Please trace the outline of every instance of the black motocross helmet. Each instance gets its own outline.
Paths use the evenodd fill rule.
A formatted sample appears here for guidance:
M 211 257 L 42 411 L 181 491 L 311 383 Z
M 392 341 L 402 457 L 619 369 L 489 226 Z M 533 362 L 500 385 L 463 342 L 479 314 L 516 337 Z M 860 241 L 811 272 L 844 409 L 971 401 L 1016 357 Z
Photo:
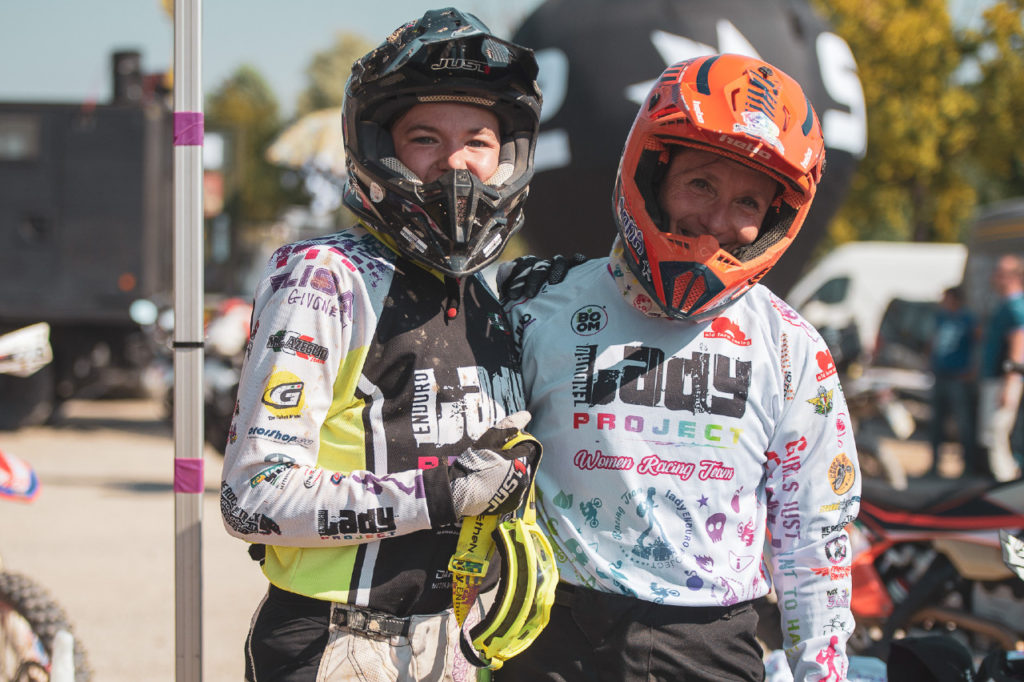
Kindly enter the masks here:
M 536 80 L 538 69 L 532 50 L 496 38 L 477 17 L 452 8 L 429 11 L 421 18 L 398 28 L 386 41 L 356 62 L 346 86 L 342 124 L 348 171 L 345 202 L 381 240 L 415 262 L 457 278 L 481 269 L 498 257 L 511 236 L 522 226 L 524 202 L 533 173 L 533 160 L 542 99 Z M 481 180 L 467 170 L 451 170 L 427 185 L 396 158 L 389 126 L 415 103 L 452 102 L 480 106 L 494 113 L 500 122 L 501 144 L 498 169 L 492 177 Z

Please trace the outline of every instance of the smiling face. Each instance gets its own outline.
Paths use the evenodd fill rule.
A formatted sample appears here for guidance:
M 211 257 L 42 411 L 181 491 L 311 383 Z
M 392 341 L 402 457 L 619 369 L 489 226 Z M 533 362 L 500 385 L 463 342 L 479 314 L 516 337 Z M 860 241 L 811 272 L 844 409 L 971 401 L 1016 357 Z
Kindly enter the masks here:
M 684 147 L 674 149 L 668 170 L 659 190 L 659 203 L 667 218 L 665 231 L 682 236 L 697 237 L 708 234 L 718 241 L 721 248 L 730 252 L 751 243 L 756 239 L 765 216 L 780 186 L 774 179 L 742 164 L 710 152 Z
M 490 178 L 497 169 L 500 146 L 500 131 L 498 118 L 488 110 L 475 106 L 456 103 L 427 103 L 414 105 L 392 125 L 391 134 L 397 158 L 425 183 L 430 183 L 449 170 L 466 169 L 482 180 Z

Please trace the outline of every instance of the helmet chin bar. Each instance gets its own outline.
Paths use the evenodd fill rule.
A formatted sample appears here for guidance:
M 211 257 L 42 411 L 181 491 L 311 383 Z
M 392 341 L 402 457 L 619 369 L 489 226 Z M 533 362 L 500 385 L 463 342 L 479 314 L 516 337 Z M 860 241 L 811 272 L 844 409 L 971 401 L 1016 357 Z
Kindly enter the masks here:
M 407 258 L 432 271 L 459 277 L 478 271 L 499 257 L 503 247 L 523 223 L 523 204 L 533 172 L 533 156 L 537 138 L 542 98 L 537 82 L 538 67 L 532 50 L 497 38 L 475 17 L 452 8 L 427 11 L 422 18 L 400 26 L 387 40 L 355 62 L 345 88 L 342 127 L 351 191 L 345 191 L 344 202 L 379 238 Z M 497 115 L 502 136 L 497 168 L 490 178 L 475 178 L 465 171 L 425 185 L 397 160 L 388 127 L 402 110 L 423 102 L 451 102 L 479 106 Z
M 457 169 L 443 175 L 439 180 L 443 186 L 447 183 L 443 182 L 450 177 L 449 206 L 455 209 L 450 217 L 451 221 L 450 231 L 453 242 L 453 247 L 466 244 L 470 237 L 471 231 L 467 223 L 474 221 L 476 199 L 473 192 L 473 177 L 470 171 Z
M 511 232 L 501 229 L 508 224 L 504 213 L 494 212 L 500 201 L 499 194 L 466 169 L 452 169 L 428 184 L 415 184 L 414 189 L 414 201 L 404 201 L 405 211 L 401 218 L 403 224 L 398 226 L 398 248 L 417 262 L 455 277 L 461 277 L 480 270 L 498 256 Z

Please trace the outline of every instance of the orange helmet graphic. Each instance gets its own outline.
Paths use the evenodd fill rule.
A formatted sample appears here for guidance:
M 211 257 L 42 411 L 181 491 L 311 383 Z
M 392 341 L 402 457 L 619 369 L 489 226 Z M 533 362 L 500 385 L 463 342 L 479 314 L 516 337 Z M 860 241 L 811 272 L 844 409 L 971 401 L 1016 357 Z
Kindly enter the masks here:
M 772 268 L 797 235 L 813 199 L 824 165 L 824 143 L 819 121 L 800 85 L 787 74 L 759 59 L 723 53 L 687 60 L 668 67 L 652 88 L 632 125 L 620 164 L 613 197 L 615 221 L 624 244 L 626 260 L 634 274 L 667 315 L 681 319 L 705 319 L 747 291 Z M 743 164 L 776 180 L 781 185 L 754 241 L 729 253 L 710 235 L 692 237 L 669 234 L 657 191 L 668 167 L 674 146 L 698 148 Z

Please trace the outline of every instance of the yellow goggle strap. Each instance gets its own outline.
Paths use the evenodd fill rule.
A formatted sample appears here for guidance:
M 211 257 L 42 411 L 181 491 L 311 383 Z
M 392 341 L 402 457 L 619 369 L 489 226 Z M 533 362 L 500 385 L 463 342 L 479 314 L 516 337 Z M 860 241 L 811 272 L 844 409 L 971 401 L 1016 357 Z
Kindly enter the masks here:
M 499 519 L 498 515 L 483 515 L 464 518 L 455 554 L 450 559 L 448 567 L 453 576 L 452 588 L 453 594 L 453 609 L 460 627 L 464 624 L 471 607 L 479 592 L 479 588 L 487 572 L 489 561 L 495 549 L 494 530 L 498 527 Z M 529 433 L 519 431 L 501 447 L 507 450 L 524 441 L 533 441 L 540 450 L 540 443 Z M 533 507 L 533 487 L 531 479 L 530 498 L 529 506 Z M 539 454 L 535 466 L 539 463 Z
M 460 534 L 456 552 L 451 558 L 448 567 L 452 574 L 453 606 L 455 616 L 460 627 L 464 624 L 471 607 L 478 595 L 480 586 L 487 572 L 490 559 L 495 549 L 493 533 L 498 524 L 498 515 L 481 515 L 464 519 Z

